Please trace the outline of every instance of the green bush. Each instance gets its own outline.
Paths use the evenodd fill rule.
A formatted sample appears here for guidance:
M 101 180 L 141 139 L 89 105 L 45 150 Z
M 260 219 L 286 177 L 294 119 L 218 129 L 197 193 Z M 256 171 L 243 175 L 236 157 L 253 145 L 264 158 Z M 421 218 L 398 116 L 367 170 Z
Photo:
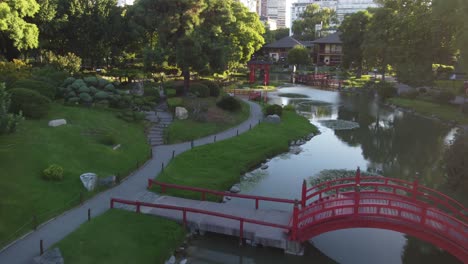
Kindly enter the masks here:
M 183 95 L 184 91 L 184 86 L 183 82 L 176 82 L 174 83 L 166 84 L 165 89 L 166 90 L 168 89 L 172 89 L 176 90 L 176 94 L 179 95 Z
M 99 92 L 99 90 L 93 86 L 90 86 L 89 89 L 90 89 L 90 93 L 94 95 L 95 94 L 98 92 Z
M 283 108 L 281 106 L 274 104 L 272 105 L 268 105 L 265 109 L 265 114 L 266 116 L 271 115 L 275 115 L 282 116 L 282 114 Z
M 148 83 L 145 83 L 143 89 L 144 87 L 144 96 L 159 96 L 159 89 L 158 89 L 152 85 Z
M 404 93 L 401 94 L 401 97 L 404 98 L 413 100 L 417 98 L 419 94 L 419 92 L 415 90 L 416 91 L 411 91 Z
M 432 99 L 438 103 L 443 104 L 448 104 L 453 100 L 455 99 L 455 94 L 449 91 L 443 90 L 444 91 L 440 91 L 437 95 L 436 93 L 435 97 Z
M 124 111 L 117 114 L 117 117 L 122 119 L 128 122 L 136 122 L 144 120 L 145 116 L 145 114 L 141 112 L 134 111 L 128 110 L 130 111 Z
M 103 88 L 108 84 L 111 83 L 107 80 L 102 78 L 98 78 L 98 85 L 97 85 L 98 87 Z
M 214 97 L 218 97 L 220 94 L 220 89 L 219 85 L 215 82 L 210 80 L 203 80 L 202 83 L 208 87 L 210 92 L 210 96 Z
M 0 134 L 4 134 L 11 133 L 15 132 L 18 125 L 21 120 L 23 119 L 21 114 L 17 115 L 10 113 L 9 112 L 11 102 L 10 95 L 9 93 L 5 91 L 5 87 L 4 83 L 0 83 Z
M 283 107 L 284 112 L 285 111 L 295 111 L 295 106 L 291 104 L 289 104 Z
M 93 100 L 91 96 L 87 93 L 80 93 L 79 98 L 80 96 L 80 99 L 83 103 L 88 104 L 92 103 Z
M 94 96 L 94 98 L 97 100 L 105 100 L 109 98 L 109 94 L 108 93 L 103 91 L 101 91 L 97 92 Z
M 114 92 L 115 90 L 115 86 L 111 83 L 107 83 L 109 84 L 105 85 L 104 89 L 108 91 Z
M 77 91 L 82 87 L 87 87 L 86 83 L 81 79 L 78 79 L 74 81 L 71 86 L 73 90 Z
M 66 80 L 69 75 L 67 72 L 58 70 L 53 67 L 51 67 L 45 66 L 47 67 L 37 68 L 33 69 L 32 77 L 36 80 L 43 81 L 50 84 L 54 87 L 58 87 L 59 86 Z
M 168 98 L 175 97 L 177 94 L 176 90 L 174 89 L 166 89 L 166 95 Z
M 11 95 L 11 101 L 10 110 L 15 113 L 19 113 L 21 110 L 25 117 L 35 118 L 39 118 L 46 115 L 50 107 L 50 99 L 42 95 L 35 91 L 27 89 L 21 88 L 10 89 L 9 91 Z
M 226 95 L 225 95 L 216 103 L 218 107 L 219 107 L 222 109 L 233 112 L 241 109 L 241 104 L 239 100 L 232 96 Z
M 91 91 L 91 89 L 89 87 L 83 86 L 79 88 L 78 93 L 90 93 Z
M 16 81 L 12 86 L 12 88 L 22 88 L 36 91 L 40 93 L 42 95 L 50 99 L 54 99 L 56 95 L 57 91 L 56 87 L 51 84 L 46 82 L 29 79 L 23 79 Z
M 93 76 L 89 77 L 87 77 L 83 78 L 84 82 L 91 86 L 97 86 L 99 85 L 98 78 Z
M 190 85 L 189 91 L 194 94 L 201 98 L 209 97 L 210 95 L 210 91 L 209 87 L 203 84 L 199 83 L 194 83 Z
M 80 102 L 80 98 L 75 96 L 76 97 L 72 97 L 68 98 L 67 103 L 71 105 L 74 105 L 79 103 Z
M 64 171 L 62 167 L 58 165 L 54 164 L 53 164 L 46 168 L 47 169 L 43 170 L 42 177 L 46 180 L 59 181 L 63 180 L 63 173 Z
M 76 79 L 73 77 L 69 77 L 63 82 L 63 86 L 67 86 L 72 84 L 74 83 Z
M 183 105 L 183 101 L 182 98 L 180 98 L 174 97 L 176 98 L 171 98 L 167 99 L 167 103 L 169 108 L 170 108 L 171 111 L 175 111 L 175 108 L 179 106 L 181 106 Z
M 384 101 L 389 98 L 393 97 L 397 95 L 397 90 L 393 84 L 386 82 L 379 82 L 381 83 L 376 83 L 375 86 L 377 88 L 377 92 L 380 98 Z
M 66 98 L 77 97 L 77 93 L 73 91 L 69 92 L 66 96 Z
M 461 109 L 462 113 L 468 116 L 468 103 L 463 103 L 465 104 L 461 105 Z

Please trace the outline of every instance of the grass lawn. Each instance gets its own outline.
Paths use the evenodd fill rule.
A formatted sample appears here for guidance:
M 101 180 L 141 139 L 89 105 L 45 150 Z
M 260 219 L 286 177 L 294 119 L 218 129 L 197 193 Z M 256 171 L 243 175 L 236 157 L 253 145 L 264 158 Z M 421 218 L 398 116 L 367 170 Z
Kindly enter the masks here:
M 184 106 L 188 109 L 189 113 L 192 113 L 194 108 L 200 108 L 203 113 L 203 117 L 204 121 L 200 121 L 194 120 L 193 114 L 189 119 L 183 120 L 175 120 L 164 132 L 165 142 L 170 144 L 188 141 L 217 133 L 239 124 L 248 119 L 250 112 L 250 108 L 248 104 L 244 102 L 241 103 L 242 107 L 241 111 L 233 113 L 223 110 L 216 106 L 216 98 L 211 97 L 207 98 L 184 98 Z
M 162 263 L 170 257 L 175 249 L 182 243 L 185 236 L 185 232 L 182 226 L 173 221 L 148 215 L 139 214 L 138 213 L 114 209 L 108 211 L 104 214 L 85 223 L 53 247 L 59 247 L 64 258 L 65 263 L 70 264 L 93 263 L 111 263 L 115 264 L 124 263 Z
M 436 80 L 434 83 L 435 88 L 439 88 L 438 89 L 450 91 L 456 95 L 464 95 L 464 85 L 463 80 Z
M 240 175 L 267 158 L 288 150 L 288 141 L 305 136 L 318 130 L 307 119 L 291 111 L 283 111 L 282 121 L 280 124 L 262 123 L 250 131 L 234 138 L 203 146 L 197 147 L 176 157 L 157 179 L 159 181 L 218 190 L 226 190 L 239 180 Z M 197 193 L 187 193 L 170 189 L 170 194 L 190 198 L 199 199 L 200 195 Z
M 0 136 L 0 246 L 33 228 L 33 223 L 26 224 L 35 214 L 39 223 L 45 221 L 79 203 L 80 192 L 84 192 L 85 198 L 93 195 L 100 190 L 89 193 L 82 185 L 78 175 L 87 172 L 96 172 L 100 178 L 118 174 L 123 175 L 135 169 L 137 161 L 141 164 L 148 159 L 150 149 L 144 134 L 143 124 L 134 124 L 128 123 L 115 117 L 115 112 L 109 111 L 75 107 L 68 107 L 53 103 L 50 112 L 47 117 L 39 120 L 27 120 L 21 123 L 17 132 L 13 134 Z M 64 170 L 64 180 L 59 182 L 46 181 L 41 178 L 41 172 L 51 164 L 56 164 L 62 166 Z M 110 135 L 122 147 L 114 151 L 111 146 L 103 144 L 99 142 L 103 135 Z M 50 119 L 65 118 L 69 124 L 59 127 L 47 127 Z M 24 226 L 18 233 L 13 233 Z
M 454 120 L 459 123 L 464 124 L 468 124 L 468 116 L 464 115 L 457 106 L 447 105 L 442 105 L 430 102 L 418 100 L 414 100 L 399 98 L 391 98 L 388 102 L 401 107 L 412 109 L 417 112 L 426 115 L 430 116 L 434 115 L 441 119 L 448 121 Z

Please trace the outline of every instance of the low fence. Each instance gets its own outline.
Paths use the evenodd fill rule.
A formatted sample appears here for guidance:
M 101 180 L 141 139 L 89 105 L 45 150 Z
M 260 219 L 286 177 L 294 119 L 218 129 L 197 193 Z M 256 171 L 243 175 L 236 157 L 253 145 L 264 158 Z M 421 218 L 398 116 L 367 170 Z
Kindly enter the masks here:
M 250 195 L 234 193 L 218 191 L 207 189 L 200 188 L 196 187 L 185 186 L 161 182 L 150 179 L 148 179 L 148 188 L 152 188 L 152 186 L 159 186 L 161 189 L 161 193 L 165 193 L 167 189 L 174 189 L 188 191 L 197 192 L 201 194 L 201 200 L 205 200 L 207 193 L 219 197 L 223 197 L 225 196 L 246 199 L 255 200 L 255 209 L 259 209 L 259 201 L 267 201 L 280 203 L 293 204 L 291 205 L 299 204 L 299 202 L 295 200 L 288 199 L 259 196 Z
M 129 205 L 132 205 L 136 207 L 136 212 L 140 213 L 142 207 L 147 207 L 179 211 L 182 212 L 182 222 L 185 228 L 187 225 L 187 213 L 193 213 L 213 216 L 216 217 L 228 219 L 235 220 L 239 221 L 239 239 L 242 244 L 244 229 L 244 223 L 248 223 L 282 229 L 286 232 L 290 232 L 291 228 L 289 226 L 273 223 L 251 219 L 220 213 L 197 209 L 177 206 L 149 203 L 145 202 L 124 200 L 122 199 L 111 198 L 110 203 L 110 208 L 114 208 L 115 204 L 117 203 Z

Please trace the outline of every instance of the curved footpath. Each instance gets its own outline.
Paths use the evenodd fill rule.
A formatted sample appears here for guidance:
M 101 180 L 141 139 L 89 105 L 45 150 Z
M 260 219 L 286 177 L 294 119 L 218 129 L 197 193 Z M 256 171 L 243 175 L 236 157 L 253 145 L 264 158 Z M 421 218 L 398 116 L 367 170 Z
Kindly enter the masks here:
M 23 238 L 18 240 L 0 253 L 0 263 L 10 264 L 21 263 L 33 263 L 33 258 L 39 255 L 40 251 L 39 244 L 42 239 L 44 243 L 44 250 L 61 240 L 70 233 L 79 227 L 83 223 L 87 221 L 87 215 L 88 209 L 91 209 L 91 216 L 95 217 L 107 211 L 110 207 L 109 203 L 111 198 L 120 198 L 124 199 L 135 200 L 146 193 L 147 179 L 155 177 L 161 170 L 162 163 L 168 164 L 172 156 L 174 150 L 176 155 L 191 149 L 191 141 L 178 144 L 157 146 L 152 148 L 153 154 L 153 158 L 146 162 L 145 165 L 136 171 L 119 185 L 103 192 L 85 202 L 81 206 L 74 208 L 51 220 Z M 262 118 L 262 114 L 261 107 L 257 104 L 248 101 L 250 108 L 250 117 L 240 125 L 214 135 L 208 136 L 194 141 L 194 146 L 198 146 L 213 143 L 215 135 L 218 141 L 236 136 L 237 132 L 242 133 L 248 131 L 250 127 L 257 125 Z

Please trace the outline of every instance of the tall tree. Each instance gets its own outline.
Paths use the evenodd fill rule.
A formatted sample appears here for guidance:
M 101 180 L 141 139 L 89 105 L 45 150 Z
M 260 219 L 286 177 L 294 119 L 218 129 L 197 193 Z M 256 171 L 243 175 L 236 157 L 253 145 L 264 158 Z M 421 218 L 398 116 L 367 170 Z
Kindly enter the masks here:
M 343 43 L 343 54 L 344 52 L 343 61 L 344 67 L 354 67 L 357 69 L 356 74 L 359 79 L 362 74 L 362 70 L 363 66 L 364 58 L 363 44 L 368 25 L 370 21 L 371 17 L 370 13 L 367 11 L 361 11 L 350 15 L 346 16 L 339 29 L 341 33 L 342 33 L 340 37 Z
M 305 47 L 300 45 L 296 45 L 295 47 L 288 52 L 288 64 L 293 64 L 295 68 L 296 66 L 297 65 L 305 65 L 310 64 L 310 51 Z
M 39 10 L 39 6 L 35 0 L 5 0 L 0 2 L 0 54 L 6 55 L 8 59 L 12 59 L 17 54 L 16 50 L 23 50 L 38 47 L 38 36 L 39 32 L 37 26 L 26 21 L 25 18 L 34 16 Z
M 303 40 L 314 40 L 316 37 L 316 25 L 321 24 L 323 29 L 329 28 L 330 24 L 334 24 L 338 23 L 338 22 L 335 10 L 328 8 L 322 8 L 317 4 L 312 4 L 307 6 L 304 12 L 300 16 L 300 18 L 294 21 L 292 26 L 292 30 L 296 39 Z

